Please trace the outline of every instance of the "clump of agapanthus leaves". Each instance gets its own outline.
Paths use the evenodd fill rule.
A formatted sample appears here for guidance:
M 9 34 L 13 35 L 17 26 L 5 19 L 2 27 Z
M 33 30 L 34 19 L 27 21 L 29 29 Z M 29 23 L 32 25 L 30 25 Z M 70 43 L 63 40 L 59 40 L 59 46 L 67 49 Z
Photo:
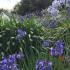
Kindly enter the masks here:
M 1 61 L 0 62 L 0 70 L 19 70 L 18 65 L 16 62 L 17 59 L 19 59 L 19 60 L 25 56 L 20 52 L 15 54 L 10 55 L 7 57 L 3 57 Z
M 35 69 L 38 70 L 52 70 L 52 62 L 51 61 L 43 60 L 37 60 Z

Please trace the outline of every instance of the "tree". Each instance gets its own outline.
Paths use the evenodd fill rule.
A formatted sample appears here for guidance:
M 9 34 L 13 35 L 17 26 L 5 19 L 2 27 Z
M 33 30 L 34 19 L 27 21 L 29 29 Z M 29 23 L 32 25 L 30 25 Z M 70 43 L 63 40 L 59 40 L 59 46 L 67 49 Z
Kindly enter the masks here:
M 53 0 L 21 0 L 21 2 L 14 7 L 14 11 L 12 11 L 18 14 L 23 15 L 24 15 L 24 14 L 33 12 L 38 11 L 42 11 L 40 10 L 44 9 L 50 5 Z

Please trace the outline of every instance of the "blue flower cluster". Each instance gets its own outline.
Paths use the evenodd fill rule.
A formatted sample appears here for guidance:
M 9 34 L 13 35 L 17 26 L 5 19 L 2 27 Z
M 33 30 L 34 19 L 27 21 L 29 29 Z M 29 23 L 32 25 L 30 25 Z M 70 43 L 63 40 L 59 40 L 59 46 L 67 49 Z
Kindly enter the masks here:
M 57 9 L 63 5 L 61 4 L 65 4 L 65 0 L 53 0 L 52 5 L 48 7 L 47 12 L 48 10 L 48 13 L 51 17 L 52 19 L 57 20 L 55 19 L 59 17 L 59 9 Z
M 52 46 L 50 49 L 50 54 L 54 56 L 62 55 L 64 51 L 64 49 L 63 42 L 59 40 L 55 42 L 55 47 L 53 48 Z
M 10 55 L 8 58 L 4 58 L 1 62 L 0 60 L 0 70 L 18 70 L 17 65 L 16 63 L 15 65 L 15 57 Z
M 0 70 L 20 70 L 17 68 L 17 64 L 15 64 L 16 60 L 16 59 L 20 59 L 25 56 L 20 53 L 17 54 L 13 54 L 8 56 L 9 57 L 5 57 L 1 60 L 3 61 L 0 61 Z
M 45 60 L 37 60 L 36 65 L 36 70 L 52 70 L 52 62 Z
M 22 29 L 18 29 L 17 32 L 16 40 L 17 38 L 18 40 L 25 36 L 26 35 L 26 31 L 22 31 Z

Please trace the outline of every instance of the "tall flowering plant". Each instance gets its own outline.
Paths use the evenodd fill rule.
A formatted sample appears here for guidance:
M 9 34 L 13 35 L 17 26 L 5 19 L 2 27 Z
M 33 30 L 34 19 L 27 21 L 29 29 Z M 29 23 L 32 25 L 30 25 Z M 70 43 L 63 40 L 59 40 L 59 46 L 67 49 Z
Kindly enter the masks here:
M 20 63 L 19 60 L 17 59 L 18 62 L 17 63 L 20 65 L 17 67 L 22 66 L 22 68 L 21 69 L 24 68 L 24 70 L 26 70 L 27 69 L 27 66 L 25 66 L 27 63 L 29 68 L 32 64 L 29 63 L 30 62 L 30 60 L 34 62 L 34 60 L 37 58 L 35 56 L 38 56 L 39 53 L 41 51 L 41 46 L 43 46 L 41 45 L 42 38 L 44 33 L 44 30 L 41 25 L 37 23 L 36 19 L 33 17 L 32 18 L 24 18 L 24 22 L 21 23 L 21 22 L 19 22 L 17 23 L 17 21 L 14 18 L 10 19 L 10 21 L 4 20 L 2 18 L 0 19 L 1 22 L 0 24 L 0 51 L 1 52 L 0 55 L 1 57 L 0 58 L 2 60 L 3 57 L 8 57 L 10 54 L 18 54 L 19 52 L 22 52 L 17 56 L 20 59 L 21 58 L 21 56 L 24 56 L 24 57 L 22 57 L 22 59 L 23 59 L 22 61 L 20 60 Z M 32 58 L 36 58 L 31 60 L 31 56 Z M 26 60 L 23 62 L 23 60 Z M 24 63 L 24 66 L 23 66 L 23 63 Z M 14 70 L 13 68 L 12 70 Z M 6 60 L 7 61 L 7 59 Z M 25 66 L 25 68 L 24 67 Z M 6 22 L 5 22 L 6 21 Z M 35 55 L 35 56 L 34 56 Z M 33 56 L 34 56 L 34 57 Z M 7 64 L 7 63 L 6 64 Z M 2 64 L 1 64 L 2 65 Z M 2 66 L 1 66 L 2 67 Z M 15 67 L 16 67 L 16 66 Z

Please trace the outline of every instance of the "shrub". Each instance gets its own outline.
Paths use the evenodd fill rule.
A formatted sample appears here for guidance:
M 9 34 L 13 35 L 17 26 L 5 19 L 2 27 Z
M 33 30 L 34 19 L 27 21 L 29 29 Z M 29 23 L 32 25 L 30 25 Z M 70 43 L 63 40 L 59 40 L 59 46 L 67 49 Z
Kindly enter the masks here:
M 36 19 L 34 17 L 30 18 L 24 18 L 24 22 L 20 23 L 19 21 L 18 24 L 14 18 L 9 19 L 11 20 L 9 21 L 7 20 L 3 20 L 0 16 L 0 53 L 1 51 L 0 55 L 1 57 L 0 58 L 1 60 L 3 56 L 9 56 L 11 54 L 22 52 L 23 52 L 24 56 L 24 59 L 26 63 L 26 65 L 27 63 L 29 68 L 31 64 L 33 67 L 33 65 L 28 62 L 33 61 L 34 62 L 34 60 L 36 60 L 37 57 L 35 56 L 39 56 L 38 55 L 41 50 L 41 45 L 42 47 L 41 43 L 44 31 L 41 25 L 37 23 Z M 22 60 L 21 63 L 22 65 L 20 66 L 23 66 L 22 62 L 23 62 Z M 26 70 L 27 67 L 26 66 L 24 70 Z M 33 60 L 32 60 L 33 57 L 35 59 Z M 18 63 L 20 63 L 19 61 Z

